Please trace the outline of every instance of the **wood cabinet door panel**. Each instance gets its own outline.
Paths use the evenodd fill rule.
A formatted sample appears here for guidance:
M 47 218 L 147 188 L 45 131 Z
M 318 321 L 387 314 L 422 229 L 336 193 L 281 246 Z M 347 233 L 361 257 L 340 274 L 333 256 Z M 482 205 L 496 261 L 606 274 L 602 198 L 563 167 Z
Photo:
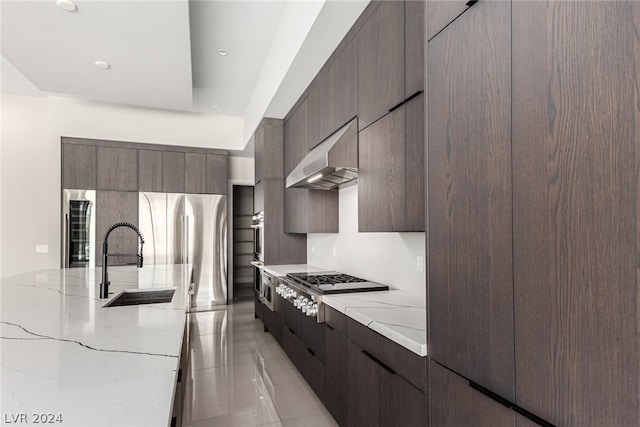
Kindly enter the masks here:
M 405 97 L 409 97 L 419 91 L 424 90 L 425 80 L 425 49 L 426 45 L 425 24 L 425 9 L 426 1 L 416 1 L 410 0 L 405 2 L 405 86 Z
M 363 129 L 388 112 L 393 107 L 405 99 L 405 69 L 404 64 L 405 46 L 404 1 L 386 0 L 382 1 L 358 33 L 358 105 L 359 129 Z
M 332 111 L 332 107 L 330 93 L 330 80 L 328 71 L 326 71 L 320 77 L 315 80 L 308 96 L 308 137 L 307 142 L 309 151 L 315 147 L 331 133 Z
M 308 147 L 308 132 L 307 128 L 308 124 L 308 102 L 306 98 L 299 106 L 291 116 L 284 124 L 284 180 L 287 176 L 304 157 L 306 155 Z
M 640 159 L 640 115 L 636 88 L 640 87 L 640 41 L 634 35 L 640 26 L 640 5 L 635 2 L 540 2 L 513 2 L 513 123 L 515 310 L 517 404 L 556 425 L 595 426 L 640 426 L 640 355 L 639 342 L 640 320 L 638 258 L 640 212 L 638 174 Z
M 384 368 L 380 370 L 380 426 L 394 426 L 419 427 L 428 425 L 427 414 L 427 398 L 424 393 L 396 373 L 392 373 Z
M 62 183 L 63 189 L 96 189 L 97 173 L 97 162 L 96 147 L 74 144 L 67 144 L 63 142 L 62 147 Z
M 228 194 L 228 157 L 220 155 L 209 155 L 208 153 L 206 160 L 206 192 L 210 194 Z
M 158 150 L 138 150 L 138 190 L 142 192 L 162 192 L 163 177 L 162 156 L 162 151 Z
M 510 2 L 479 2 L 428 44 L 428 193 L 429 313 L 431 358 L 510 400 L 515 399 L 514 378 L 512 239 L 511 194 L 511 46 Z
M 348 405 L 347 392 L 347 362 L 347 338 L 337 330 L 325 325 L 326 333 L 326 407 L 339 425 L 347 425 L 347 409 Z
M 430 367 L 430 380 L 429 384 L 430 398 L 429 407 L 431 423 L 431 427 L 513 427 L 515 423 L 515 412 L 492 399 L 473 389 L 468 385 L 468 381 L 431 360 Z
M 405 107 L 401 107 L 360 132 L 359 137 L 358 215 L 358 226 L 360 232 L 378 231 L 402 231 L 406 230 L 405 211 Z
M 301 188 L 289 188 L 284 190 L 284 229 L 285 233 L 307 233 L 308 229 L 308 192 L 309 190 Z
M 185 153 L 185 192 L 191 194 L 199 194 L 206 193 L 207 187 L 207 178 L 206 174 L 207 170 L 207 155 L 198 153 Z
M 163 160 L 162 164 L 163 170 L 163 191 L 166 192 L 180 193 L 185 192 L 185 153 L 179 152 L 168 152 L 164 151 L 162 155 Z
M 102 147 L 100 145 L 97 149 L 97 190 L 122 191 L 138 191 L 138 165 L 137 150 L 129 148 Z
M 415 232 L 425 231 L 426 226 L 425 209 L 425 115 L 425 95 L 420 95 L 405 104 L 406 113 L 405 146 L 405 177 L 406 231 Z
M 334 60 L 329 69 L 329 87 L 330 111 L 330 121 L 327 136 L 334 132 L 352 119 L 357 115 L 357 62 L 358 58 L 357 45 L 357 37 L 352 39 L 344 49 Z
M 347 352 L 348 374 L 347 395 L 349 398 L 347 417 L 347 425 L 352 426 L 362 426 L 373 427 L 380 426 L 379 408 L 380 402 L 380 369 L 379 365 L 365 355 L 359 347 L 350 341 L 347 341 Z
M 442 30 L 457 17 L 468 9 L 467 0 L 428 0 L 426 6 L 426 28 L 427 40 L 431 40 L 434 36 Z

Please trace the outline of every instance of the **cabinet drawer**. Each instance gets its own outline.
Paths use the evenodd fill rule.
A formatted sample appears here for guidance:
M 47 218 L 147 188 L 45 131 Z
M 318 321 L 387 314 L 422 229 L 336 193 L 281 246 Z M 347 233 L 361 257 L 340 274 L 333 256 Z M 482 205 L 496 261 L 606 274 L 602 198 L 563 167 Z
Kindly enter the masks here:
M 348 338 L 364 350 L 373 356 L 388 367 L 399 374 L 416 387 L 422 391 L 426 391 L 427 371 L 426 357 L 422 357 L 416 354 L 394 342 L 359 323 L 349 318 L 348 321 Z
M 326 324 L 338 332 L 346 336 L 347 334 L 347 323 L 348 317 L 342 313 L 326 305 L 324 307 L 324 319 Z

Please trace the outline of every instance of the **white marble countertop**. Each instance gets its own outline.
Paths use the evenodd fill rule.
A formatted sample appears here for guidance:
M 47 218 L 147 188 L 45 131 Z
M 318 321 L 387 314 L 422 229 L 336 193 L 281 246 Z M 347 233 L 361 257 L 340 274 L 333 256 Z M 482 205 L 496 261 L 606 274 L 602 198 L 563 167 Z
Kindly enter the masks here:
M 327 295 L 323 296 L 323 302 L 331 307 L 406 348 L 421 356 L 427 356 L 426 321 L 426 297 L 411 294 L 397 290 L 384 291 L 383 291 Z
M 287 265 L 264 265 L 264 271 L 275 276 L 284 276 L 289 273 L 303 273 L 318 272 L 329 271 L 329 269 L 306 264 L 289 264 Z
M 323 295 L 323 302 L 346 315 L 395 342 L 421 356 L 427 356 L 426 321 L 426 297 L 411 294 L 398 290 L 390 290 L 388 291 L 352 293 L 343 294 Z M 294 264 L 290 265 L 267 265 L 263 267 L 266 272 L 276 276 L 283 276 L 288 273 L 328 271 L 328 269 L 306 264 Z
M 115 294 L 126 288 L 177 288 L 171 303 L 102 308 L 106 300 L 98 300 L 101 269 L 57 269 L 37 271 L 0 280 L 1 312 L 0 316 L 1 354 L 1 401 L 3 422 L 24 414 L 28 423 L 34 423 L 34 413 L 59 414 L 64 426 L 164 426 L 169 425 L 185 320 L 185 302 L 184 273 L 181 266 L 127 267 L 109 267 L 110 289 Z

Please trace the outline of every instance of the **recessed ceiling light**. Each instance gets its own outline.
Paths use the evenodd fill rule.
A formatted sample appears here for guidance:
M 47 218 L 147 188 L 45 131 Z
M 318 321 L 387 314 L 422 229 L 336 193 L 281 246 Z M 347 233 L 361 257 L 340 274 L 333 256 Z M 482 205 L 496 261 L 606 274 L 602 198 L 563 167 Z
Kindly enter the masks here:
M 95 64 L 97 67 L 102 69 L 107 70 L 111 68 L 110 64 L 104 61 L 96 61 Z
M 77 7 L 72 1 L 68 0 L 57 0 L 56 2 L 57 6 L 58 6 L 63 9 L 70 12 L 73 12 L 77 10 Z
M 228 55 L 228 51 L 224 49 L 220 49 L 218 52 L 219 55 L 222 56 L 226 56 Z

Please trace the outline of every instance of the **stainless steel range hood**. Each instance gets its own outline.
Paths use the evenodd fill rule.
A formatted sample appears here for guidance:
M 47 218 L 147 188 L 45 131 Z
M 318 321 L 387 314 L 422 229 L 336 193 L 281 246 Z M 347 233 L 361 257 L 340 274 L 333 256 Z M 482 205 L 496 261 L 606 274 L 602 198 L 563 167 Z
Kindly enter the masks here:
M 330 136 L 309 152 L 286 178 L 286 187 L 317 189 L 329 190 L 337 188 L 341 185 L 354 180 L 358 178 L 358 141 L 357 118 L 351 121 Z

